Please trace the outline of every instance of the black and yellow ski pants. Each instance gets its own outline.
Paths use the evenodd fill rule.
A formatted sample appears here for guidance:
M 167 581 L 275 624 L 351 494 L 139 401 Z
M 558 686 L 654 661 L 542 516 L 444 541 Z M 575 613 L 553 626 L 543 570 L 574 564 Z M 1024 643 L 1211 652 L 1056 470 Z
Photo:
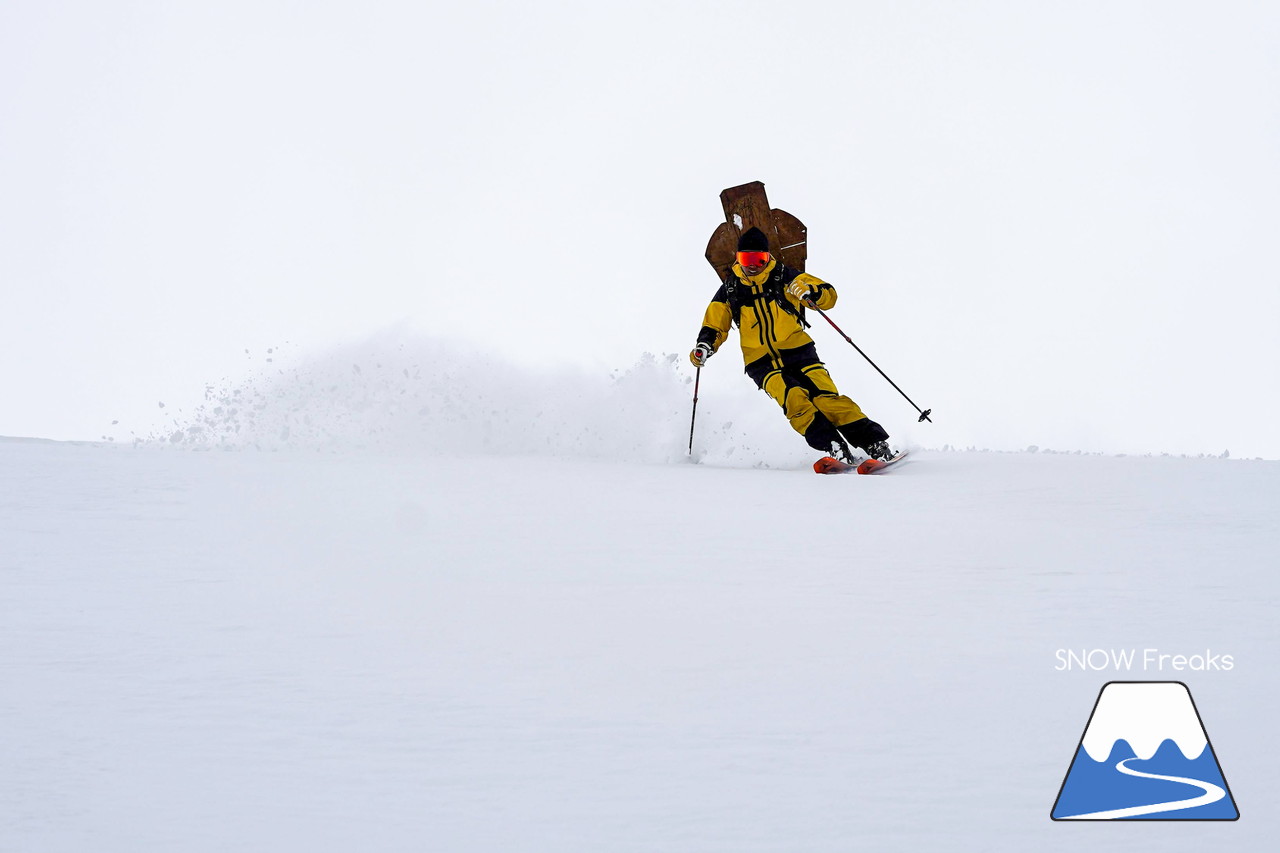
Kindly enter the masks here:
M 778 358 L 762 358 L 746 366 L 746 371 L 756 384 L 781 406 L 793 429 L 804 437 L 810 446 L 824 452 L 829 452 L 833 441 L 841 439 L 858 448 L 888 437 L 882 427 L 868 419 L 856 402 L 839 393 L 824 364 L 818 359 L 814 345 L 810 344 L 795 350 L 783 350 Z

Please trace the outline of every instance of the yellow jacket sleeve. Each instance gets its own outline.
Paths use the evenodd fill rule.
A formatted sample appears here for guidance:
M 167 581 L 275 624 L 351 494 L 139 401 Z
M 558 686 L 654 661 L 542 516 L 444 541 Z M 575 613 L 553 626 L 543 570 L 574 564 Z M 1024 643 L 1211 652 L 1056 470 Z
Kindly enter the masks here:
M 723 285 L 716 293 L 705 311 L 702 326 L 697 338 L 697 343 L 709 343 L 714 351 L 718 351 L 727 336 L 732 323 L 732 314 Z
M 793 279 L 792 284 L 799 283 L 807 286 L 811 294 L 817 294 L 812 298 L 819 309 L 829 310 L 835 306 L 837 299 L 837 292 L 833 286 L 817 277 L 806 273 L 801 273 Z M 788 292 L 786 297 L 798 307 L 803 307 L 799 300 Z

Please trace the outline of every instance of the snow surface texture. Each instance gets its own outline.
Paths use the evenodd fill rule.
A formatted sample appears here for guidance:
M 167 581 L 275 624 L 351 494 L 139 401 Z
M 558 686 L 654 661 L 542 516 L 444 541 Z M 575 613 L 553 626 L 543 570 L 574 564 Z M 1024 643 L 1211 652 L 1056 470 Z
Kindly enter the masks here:
M 205 453 L 12 441 L 0 444 L 8 490 L 0 511 L 0 643 L 5 650 L 0 717 L 0 851 L 554 851 L 1145 850 L 1268 849 L 1280 828 L 1276 803 L 1277 507 L 1280 465 L 1252 461 L 921 452 L 887 477 L 818 477 L 808 471 L 580 459 L 357 452 Z M 1238 823 L 1107 828 L 1050 822 L 1049 812 L 1103 681 L 1173 677 L 1189 683 L 1243 815 Z M 1055 649 L 1113 646 L 1233 654 L 1232 672 L 1055 672 Z

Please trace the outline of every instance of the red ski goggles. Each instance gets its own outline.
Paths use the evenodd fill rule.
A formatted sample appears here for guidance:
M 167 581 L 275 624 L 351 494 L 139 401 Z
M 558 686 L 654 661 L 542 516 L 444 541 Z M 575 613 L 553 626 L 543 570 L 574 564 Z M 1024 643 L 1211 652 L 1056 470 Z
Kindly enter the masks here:
M 738 264 L 744 268 L 756 266 L 761 267 L 767 265 L 771 257 L 770 253 L 766 251 L 739 251 L 736 254 Z

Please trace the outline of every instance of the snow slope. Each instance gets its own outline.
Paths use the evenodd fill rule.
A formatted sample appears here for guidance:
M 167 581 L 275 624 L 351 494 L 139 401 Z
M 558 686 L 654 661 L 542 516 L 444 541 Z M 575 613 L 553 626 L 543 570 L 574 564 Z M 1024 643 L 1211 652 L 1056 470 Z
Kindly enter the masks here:
M 702 464 L 528 455 L 505 461 L 454 451 L 433 456 L 399 449 L 214 453 L 0 440 L 0 639 L 4 672 L 0 706 L 0 851 L 710 851 L 1267 849 L 1277 832 L 1274 733 L 1279 465 L 1254 461 L 921 451 L 891 476 L 815 477 L 804 465 L 755 470 L 710 452 Z M 1049 812 L 1102 682 L 1124 677 L 1187 681 L 1243 816 L 1238 823 L 1106 827 L 1051 823 Z M 1098 646 L 1233 654 L 1232 672 L 1056 672 L 1055 650 Z

